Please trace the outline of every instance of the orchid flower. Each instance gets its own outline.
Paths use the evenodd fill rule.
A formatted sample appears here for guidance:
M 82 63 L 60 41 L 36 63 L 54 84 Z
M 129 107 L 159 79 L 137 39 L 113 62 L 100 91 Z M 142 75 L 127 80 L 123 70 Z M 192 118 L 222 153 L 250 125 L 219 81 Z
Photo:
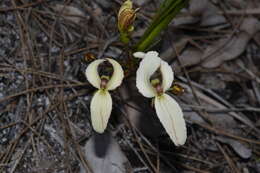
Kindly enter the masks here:
M 116 61 L 112 59 L 108 58 L 104 59 L 102 59 L 96 60 L 89 64 L 85 72 L 87 80 L 96 88 L 99 89 L 95 93 L 91 101 L 90 108 L 92 125 L 95 131 L 99 133 L 103 133 L 107 126 L 108 121 L 112 110 L 112 99 L 110 94 L 109 91 L 112 90 L 116 89 L 122 82 L 124 75 L 123 70 L 120 64 Z M 107 61 L 112 65 L 113 69 L 113 73 L 111 77 L 107 76 L 102 76 L 100 77 L 98 70 L 98 66 L 105 61 Z
M 146 52 L 148 53 L 141 52 L 137 52 L 132 55 L 138 58 L 142 58 L 138 69 L 136 75 L 136 85 L 140 93 L 144 96 L 150 98 L 154 98 L 154 102 L 156 113 L 160 121 L 173 142 L 177 146 L 182 145 L 185 143 L 187 136 L 185 121 L 183 117 L 183 113 L 181 108 L 177 102 L 173 98 L 169 96 L 166 92 L 171 86 L 173 81 L 173 73 L 172 69 L 168 64 L 168 63 L 164 61 L 159 57 L 157 52 L 153 51 Z M 159 78 L 151 79 L 156 72 L 156 71 L 160 71 L 161 79 Z

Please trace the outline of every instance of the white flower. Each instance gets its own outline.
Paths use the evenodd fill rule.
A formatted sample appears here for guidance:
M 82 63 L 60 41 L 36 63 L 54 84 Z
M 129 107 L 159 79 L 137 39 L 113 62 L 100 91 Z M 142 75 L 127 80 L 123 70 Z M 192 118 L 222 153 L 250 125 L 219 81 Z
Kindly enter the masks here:
M 182 145 L 185 143 L 187 136 L 185 121 L 183 117 L 183 113 L 178 103 L 171 97 L 165 93 L 171 86 L 173 79 L 173 72 L 171 67 L 164 61 L 159 57 L 157 52 L 153 51 L 146 52 L 148 53 L 138 52 L 134 53 L 134 56 L 138 58 L 143 58 L 140 64 L 136 74 L 136 84 L 139 91 L 143 96 L 150 98 L 155 98 L 154 102 L 157 115 L 169 136 L 176 146 Z M 161 79 L 158 78 L 151 80 L 152 74 L 153 76 L 158 69 L 161 75 Z
M 85 72 L 87 79 L 92 85 L 98 89 L 98 90 L 94 95 L 91 101 L 90 108 L 92 125 L 95 131 L 99 133 L 103 133 L 107 126 L 108 121 L 112 110 L 112 99 L 110 93 L 107 91 L 116 89 L 122 82 L 124 75 L 123 70 L 120 64 L 114 60 L 109 58 L 105 58 L 107 59 L 102 59 L 96 60 L 91 63 L 90 63 Z M 98 72 L 98 66 L 105 61 L 107 61 L 112 65 L 113 69 L 113 73 L 111 77 L 105 76 L 100 77 L 99 73 Z

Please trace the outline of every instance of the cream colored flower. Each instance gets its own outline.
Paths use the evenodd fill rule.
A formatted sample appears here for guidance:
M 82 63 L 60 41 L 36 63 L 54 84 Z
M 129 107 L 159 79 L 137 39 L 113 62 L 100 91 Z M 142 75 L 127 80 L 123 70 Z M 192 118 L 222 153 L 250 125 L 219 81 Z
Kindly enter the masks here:
M 96 60 L 89 64 L 87 68 L 85 73 L 88 81 L 96 88 L 99 90 L 94 94 L 94 95 L 91 101 L 90 108 L 92 125 L 95 131 L 99 133 L 103 133 L 107 126 L 108 121 L 112 110 L 112 99 L 110 93 L 107 91 L 116 89 L 122 82 L 124 75 L 123 70 L 120 64 L 116 61 L 112 59 L 108 58 L 104 59 L 102 59 Z M 112 65 L 113 69 L 113 73 L 111 77 L 107 76 L 102 76 L 100 77 L 98 70 L 98 66 L 105 61 L 107 61 Z
M 136 84 L 139 91 L 143 96 L 150 98 L 154 98 L 154 103 L 156 112 L 158 117 L 165 129 L 169 136 L 176 146 L 182 145 L 185 143 L 187 136 L 185 121 L 183 117 L 183 113 L 181 108 L 177 102 L 171 97 L 165 93 L 171 86 L 173 81 L 173 72 L 171 67 L 164 61 L 159 57 L 157 52 L 151 51 L 146 53 L 138 52 L 134 53 L 134 56 L 138 58 L 142 58 L 138 69 L 136 75 Z M 156 77 L 155 79 L 151 79 L 152 75 L 154 75 L 158 69 L 162 78 Z

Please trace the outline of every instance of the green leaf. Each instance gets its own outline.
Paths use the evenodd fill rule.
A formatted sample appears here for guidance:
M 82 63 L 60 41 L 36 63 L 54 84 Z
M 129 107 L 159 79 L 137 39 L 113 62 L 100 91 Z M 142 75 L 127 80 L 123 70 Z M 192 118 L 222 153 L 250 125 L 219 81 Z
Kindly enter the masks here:
M 145 51 L 153 43 L 155 38 L 165 29 L 172 20 L 187 3 L 190 0 L 165 0 L 160 6 L 160 7 L 150 25 L 147 29 L 144 34 L 141 38 L 139 42 L 134 46 L 134 50 L 137 51 Z

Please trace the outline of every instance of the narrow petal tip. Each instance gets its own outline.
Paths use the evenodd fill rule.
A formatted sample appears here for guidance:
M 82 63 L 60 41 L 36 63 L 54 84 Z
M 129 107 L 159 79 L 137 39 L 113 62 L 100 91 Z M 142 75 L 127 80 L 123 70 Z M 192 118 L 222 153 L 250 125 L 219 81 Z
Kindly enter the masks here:
M 134 55 L 133 56 L 136 58 L 141 58 L 141 59 L 145 57 L 146 54 L 143 52 L 136 52 L 132 54 Z

